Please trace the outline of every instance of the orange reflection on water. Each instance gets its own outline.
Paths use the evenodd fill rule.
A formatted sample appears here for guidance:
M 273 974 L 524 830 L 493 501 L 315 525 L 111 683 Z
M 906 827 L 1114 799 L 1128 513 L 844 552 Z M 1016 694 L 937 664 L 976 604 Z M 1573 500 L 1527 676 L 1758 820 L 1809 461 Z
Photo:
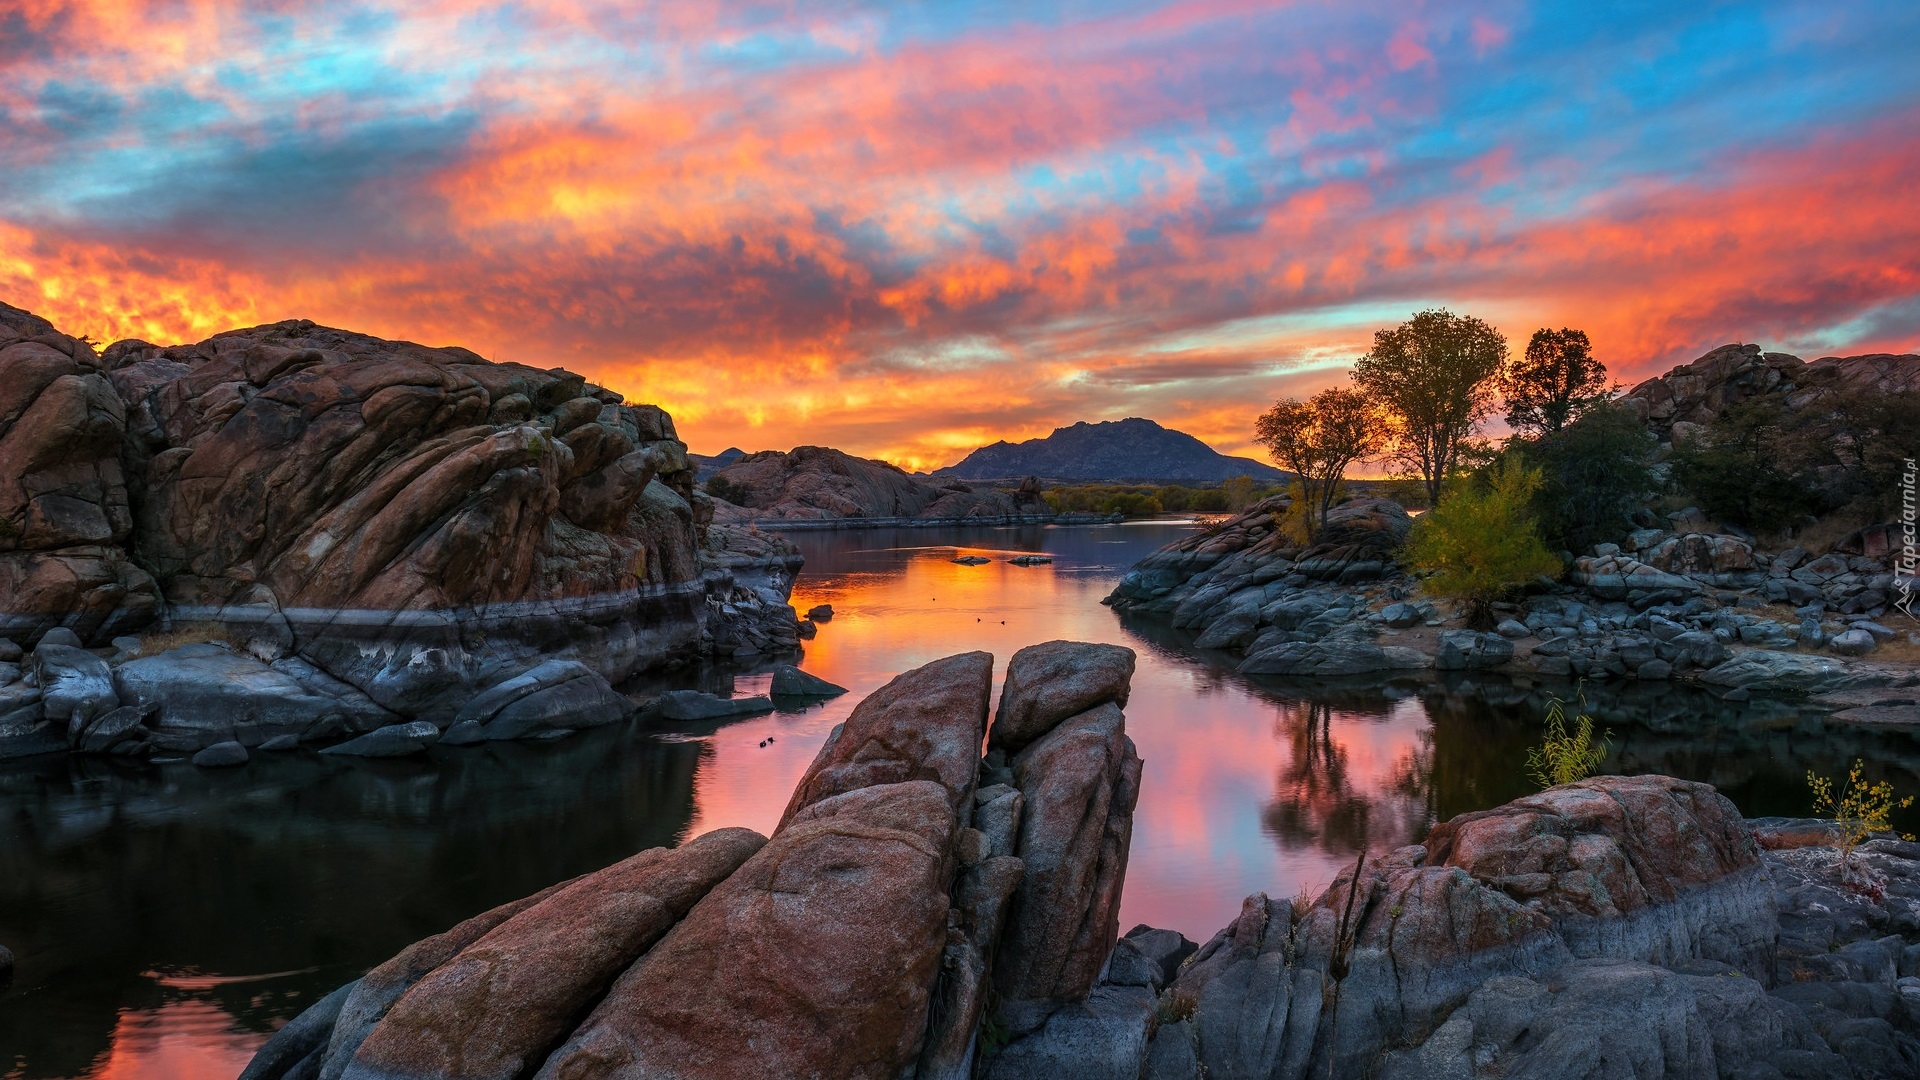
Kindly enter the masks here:
M 1140 656 L 1127 713 L 1128 729 L 1146 763 L 1122 909 L 1123 929 L 1140 921 L 1205 938 L 1232 919 L 1245 895 L 1258 891 L 1281 896 L 1327 884 L 1364 844 L 1376 852 L 1418 840 L 1427 826 L 1431 726 L 1419 700 L 1384 701 L 1377 693 L 1318 705 L 1262 688 L 1183 648 L 1152 626 L 1125 626 L 1101 601 L 1125 567 L 1179 530 L 1165 525 L 1102 529 L 902 530 L 877 550 L 873 533 L 794 534 L 809 559 L 792 601 L 800 612 L 826 602 L 836 613 L 807 647 L 802 667 L 852 692 L 801 714 L 773 714 L 716 732 L 696 778 L 694 832 L 738 824 L 766 832 L 777 823 L 790 791 L 829 732 L 862 698 L 901 672 L 952 653 L 978 649 L 994 653 L 998 678 L 1017 648 L 1055 638 L 1118 643 Z M 1006 558 L 1039 550 L 1055 556 L 1052 566 L 1014 567 Z M 958 554 L 986 555 L 991 563 L 966 567 L 950 561 Z M 741 679 L 739 692 L 758 691 L 762 679 Z
M 239 1074 L 268 1036 L 234 1030 L 234 1017 L 215 1003 L 193 997 L 169 1002 L 151 1010 L 127 1010 L 119 1013 L 109 1048 L 87 1073 L 89 1080 L 230 1080 Z

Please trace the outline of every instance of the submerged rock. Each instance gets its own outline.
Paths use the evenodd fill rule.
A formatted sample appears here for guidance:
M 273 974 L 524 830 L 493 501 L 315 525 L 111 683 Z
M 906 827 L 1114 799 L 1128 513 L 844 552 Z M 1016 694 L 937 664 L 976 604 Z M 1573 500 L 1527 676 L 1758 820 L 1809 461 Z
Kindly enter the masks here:
M 696 690 L 677 690 L 663 693 L 649 706 L 649 710 L 666 719 L 677 721 L 708 721 L 758 715 L 773 711 L 774 705 L 767 697 L 726 698 Z
M 322 749 L 321 754 L 378 758 L 408 756 L 422 752 L 440 740 L 441 730 L 430 722 L 417 721 L 380 728 L 352 740 Z
M 209 768 L 238 766 L 245 764 L 249 759 L 249 752 L 242 744 L 232 741 L 226 741 L 213 744 L 195 754 L 191 762 L 197 766 Z

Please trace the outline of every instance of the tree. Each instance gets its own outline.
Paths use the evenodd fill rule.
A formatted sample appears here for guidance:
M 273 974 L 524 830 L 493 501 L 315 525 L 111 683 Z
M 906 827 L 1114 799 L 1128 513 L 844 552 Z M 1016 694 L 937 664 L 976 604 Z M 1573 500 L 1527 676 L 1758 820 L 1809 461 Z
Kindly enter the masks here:
M 1826 463 L 1826 448 L 1809 449 L 1819 431 L 1811 417 L 1791 413 L 1782 395 L 1763 395 L 1723 410 L 1702 435 L 1674 440 L 1671 475 L 1674 483 L 1697 499 L 1701 508 L 1714 518 L 1771 533 L 1795 526 L 1802 517 L 1829 508 L 1823 500 L 1818 466 Z
M 1429 575 L 1425 587 L 1439 595 L 1452 597 L 1464 603 L 1470 624 L 1483 628 L 1492 624 L 1492 605 L 1504 595 L 1538 576 L 1558 573 L 1561 563 L 1544 546 L 1528 508 L 1543 482 L 1541 471 L 1513 453 L 1494 465 L 1480 481 L 1462 475 L 1450 483 L 1447 499 L 1417 519 L 1410 531 L 1405 554 L 1410 566 Z
M 1556 434 L 1586 409 L 1609 398 L 1605 366 L 1592 357 L 1591 344 L 1585 331 L 1564 328 L 1557 330 L 1542 328 L 1535 331 L 1523 355 L 1508 362 L 1501 371 L 1498 384 L 1507 406 L 1506 420 L 1521 436 L 1532 437 Z
M 1420 312 L 1399 327 L 1375 332 L 1373 349 L 1354 364 L 1353 381 L 1377 402 L 1394 421 L 1393 436 L 1396 456 L 1425 483 L 1430 501 L 1437 507 L 1446 478 L 1454 471 L 1461 446 L 1492 409 L 1492 386 L 1509 353 L 1505 339 L 1492 327 L 1479 319 L 1439 309 Z
M 1533 501 L 1543 538 L 1553 547 L 1581 553 L 1600 541 L 1619 539 L 1634 527 L 1631 516 L 1663 486 L 1653 472 L 1652 457 L 1658 443 L 1642 421 L 1624 407 L 1604 402 L 1588 409 L 1560 431 L 1526 442 L 1511 440 L 1507 453 L 1523 453 L 1528 461 L 1540 464 L 1544 483 Z
M 1250 475 L 1242 475 L 1227 479 L 1221 483 L 1221 490 L 1224 496 L 1227 510 L 1238 512 L 1253 502 L 1255 485 Z
M 1290 397 L 1275 404 L 1255 422 L 1255 440 L 1266 447 L 1275 463 L 1296 474 L 1308 515 L 1309 532 L 1316 533 L 1323 527 L 1346 469 L 1355 461 L 1376 456 L 1385 448 L 1385 430 L 1377 409 L 1366 395 L 1356 390 L 1334 387 L 1323 390 L 1305 402 Z

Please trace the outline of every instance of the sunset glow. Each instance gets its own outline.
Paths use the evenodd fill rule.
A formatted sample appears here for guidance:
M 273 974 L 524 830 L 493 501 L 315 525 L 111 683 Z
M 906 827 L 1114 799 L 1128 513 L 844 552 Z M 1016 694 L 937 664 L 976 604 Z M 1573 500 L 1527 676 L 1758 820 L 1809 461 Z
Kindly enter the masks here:
M 295 317 L 582 372 L 636 399 L 664 404 L 696 452 L 826 444 L 924 469 L 950 463 L 981 442 L 1034 437 L 1066 423 L 1141 415 L 1247 454 L 1252 419 L 1268 400 L 1337 382 L 1376 329 L 1433 303 L 1475 312 L 1519 339 L 1541 324 L 1583 326 L 1615 375 L 1631 381 L 1736 339 L 1811 356 L 1920 347 L 1920 69 L 1910 61 L 1920 9 L 1898 4 L 1665 5 L 1623 15 L 1589 5 L 1173 2 L 1088 5 L 636 4 L 549 0 L 513 4 L 7 0 L 0 16 L 0 298 L 95 339 L 194 340 L 231 327 Z

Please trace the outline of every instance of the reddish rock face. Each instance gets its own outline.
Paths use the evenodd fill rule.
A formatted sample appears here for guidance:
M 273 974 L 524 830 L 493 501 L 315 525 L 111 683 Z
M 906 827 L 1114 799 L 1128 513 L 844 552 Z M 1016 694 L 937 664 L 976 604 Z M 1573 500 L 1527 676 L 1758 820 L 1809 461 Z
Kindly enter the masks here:
M 1052 641 L 1020 649 L 1010 661 L 989 739 L 990 745 L 1015 754 L 1067 718 L 1108 702 L 1125 707 L 1136 660 L 1132 650 L 1119 646 L 1065 641 Z
M 1435 826 L 1427 840 L 1430 864 L 1458 866 L 1475 877 L 1522 899 L 1537 897 L 1546 912 L 1616 917 L 1676 899 L 1691 887 L 1710 884 L 1759 866 L 1758 852 L 1750 831 L 1732 803 L 1708 785 L 1659 776 L 1622 777 L 1608 775 L 1554 788 L 1491 810 L 1466 814 Z
M 740 866 L 766 842 L 761 836 L 741 828 L 709 832 L 677 849 L 650 849 L 618 864 L 576 880 L 499 925 L 411 987 L 361 1045 L 345 1078 L 432 1077 L 442 1080 L 515 1080 L 540 1064 L 622 971 L 674 925 L 701 896 Z
M 992 656 L 982 651 L 945 658 L 899 676 L 861 702 L 825 744 L 796 787 L 782 821 L 782 828 L 806 807 L 827 798 L 874 785 L 919 780 L 933 780 L 947 792 L 949 807 L 961 822 L 969 819 L 992 684 Z
M 926 1028 L 929 997 L 947 933 L 955 819 L 944 787 L 930 780 L 874 786 L 822 799 L 799 810 L 762 850 L 714 890 L 618 981 L 602 1003 L 538 1074 L 540 1080 L 585 1080 L 619 1076 L 816 1080 L 894 1080 L 916 1054 Z
M 1118 936 L 1118 912 L 1130 841 L 1132 814 L 1138 798 L 1141 764 L 1117 707 L 1109 703 L 1064 721 L 1013 759 L 1014 774 L 1025 803 L 1016 854 L 1026 865 L 1025 879 L 1014 895 L 995 968 L 995 983 L 1017 1026 L 1038 1019 L 1052 1003 L 1085 998 Z
M 0 635 L 30 640 L 56 625 L 71 625 L 88 638 L 111 622 L 136 625 L 151 617 L 157 603 L 152 578 L 127 561 L 120 547 L 133 523 L 121 460 L 127 411 L 90 346 L 60 333 L 39 317 L 0 303 Z

